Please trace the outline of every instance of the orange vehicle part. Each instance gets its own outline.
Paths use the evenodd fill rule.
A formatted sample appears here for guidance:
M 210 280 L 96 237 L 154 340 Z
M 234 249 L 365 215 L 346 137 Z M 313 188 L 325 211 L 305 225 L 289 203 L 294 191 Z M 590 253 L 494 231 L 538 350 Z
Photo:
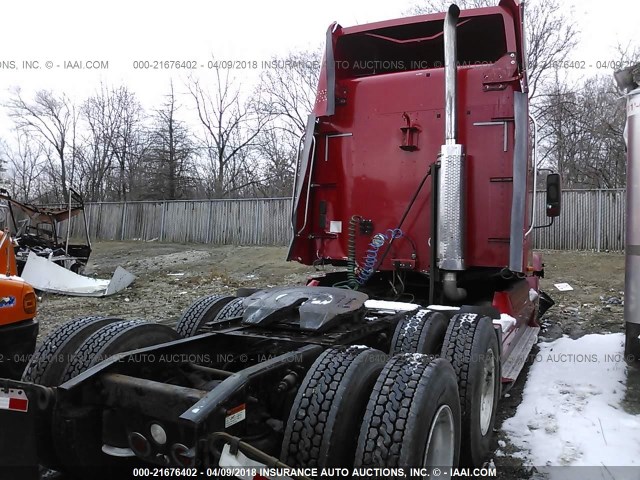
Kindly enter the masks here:
M 12 241 L 7 231 L 0 231 L 0 376 L 12 378 L 19 378 L 30 356 L 34 352 L 39 323 L 35 320 L 37 299 L 33 288 L 17 275 L 16 261 Z

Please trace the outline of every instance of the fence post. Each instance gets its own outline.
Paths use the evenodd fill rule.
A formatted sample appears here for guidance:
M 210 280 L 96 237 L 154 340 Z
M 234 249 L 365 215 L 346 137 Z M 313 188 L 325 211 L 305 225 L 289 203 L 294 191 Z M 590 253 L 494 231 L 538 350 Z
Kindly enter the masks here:
M 127 205 L 126 200 L 123 204 L 122 220 L 121 227 L 121 241 L 124 241 L 125 239 L 126 216 L 127 212 Z
M 161 224 L 159 238 L 160 236 L 159 240 L 161 243 L 164 239 L 165 216 L 166 212 L 166 201 L 162 201 L 162 205 Z
M 260 245 L 260 239 L 262 231 L 260 231 L 262 212 L 262 205 L 263 203 L 260 199 L 255 202 L 256 211 L 255 209 L 255 221 L 254 238 L 253 240 L 255 245 Z
M 87 211 L 88 209 L 86 220 L 86 228 L 87 234 L 90 240 L 91 236 L 92 216 L 94 205 L 96 204 L 91 203 L 87 205 L 88 207 Z
M 212 212 L 213 210 L 212 205 L 213 203 L 211 199 L 209 199 L 209 205 L 207 217 L 206 228 L 205 243 L 208 244 L 211 242 L 211 228 Z
M 602 224 L 602 189 L 599 189 L 597 196 L 597 205 L 596 228 L 596 251 L 599 252 L 601 251 Z

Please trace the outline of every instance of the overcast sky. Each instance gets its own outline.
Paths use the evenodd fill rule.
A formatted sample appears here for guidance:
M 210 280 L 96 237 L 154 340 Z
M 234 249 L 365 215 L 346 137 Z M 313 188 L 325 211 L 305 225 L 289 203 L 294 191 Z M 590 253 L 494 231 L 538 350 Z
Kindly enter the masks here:
M 329 0 L 311 3 L 289 0 L 267 2 L 255 0 L 230 2 L 195 0 L 168 1 L 164 0 L 113 0 L 101 2 L 81 0 L 27 0 L 2 3 L 3 26 L 0 30 L 0 103 L 7 100 L 10 88 L 18 86 L 28 93 L 38 89 L 62 91 L 77 99 L 82 99 L 93 92 L 101 80 L 109 84 L 127 84 L 147 107 L 158 106 L 172 75 L 178 84 L 185 74 L 175 71 L 134 69 L 134 61 L 175 60 L 197 61 L 199 75 L 207 75 L 207 62 L 213 57 L 220 60 L 261 61 L 293 49 L 313 48 L 322 44 L 327 26 L 334 20 L 345 26 L 398 17 L 414 4 L 416 0 Z M 567 12 L 573 16 L 582 33 L 580 46 L 570 58 L 595 65 L 588 73 L 596 73 L 595 62 L 615 59 L 612 48 L 618 42 L 640 44 L 636 27 L 640 5 L 636 0 L 576 0 L 574 8 L 571 1 L 562 2 Z M 64 61 L 100 60 L 108 62 L 108 68 L 97 71 L 64 69 Z M 4 112 L 0 112 L 0 135 L 7 131 L 9 124 Z M 24 70 L 22 61 L 38 61 L 39 69 Z M 255 76 L 247 70 L 236 73 L 249 84 Z M 15 61 L 16 69 L 5 68 L 10 61 Z

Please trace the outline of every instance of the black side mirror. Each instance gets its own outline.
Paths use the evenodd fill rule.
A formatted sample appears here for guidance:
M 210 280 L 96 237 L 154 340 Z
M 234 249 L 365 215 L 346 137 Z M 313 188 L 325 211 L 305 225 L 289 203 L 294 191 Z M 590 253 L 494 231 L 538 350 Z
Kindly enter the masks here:
M 548 217 L 556 217 L 560 215 L 561 209 L 561 201 L 562 191 L 560 174 L 556 173 L 548 175 L 546 179 L 546 213 Z

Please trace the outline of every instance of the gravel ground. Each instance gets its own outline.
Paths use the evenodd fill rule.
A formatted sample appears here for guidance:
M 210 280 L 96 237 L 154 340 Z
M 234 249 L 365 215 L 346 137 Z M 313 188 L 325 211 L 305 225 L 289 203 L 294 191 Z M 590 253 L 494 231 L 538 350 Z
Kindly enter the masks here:
M 239 247 L 225 246 L 219 247 L 189 244 L 163 244 L 148 242 L 97 242 L 84 274 L 101 278 L 110 278 L 118 264 L 137 276 L 136 280 L 128 289 L 113 296 L 104 298 L 74 297 L 43 293 L 39 306 L 40 336 L 46 335 L 56 324 L 78 316 L 108 314 L 130 319 L 143 319 L 173 325 L 180 315 L 196 298 L 214 293 L 234 293 L 238 287 L 297 284 L 303 281 L 313 269 L 303 265 L 285 262 L 286 249 L 277 247 Z
M 195 298 L 217 292 L 233 292 L 240 286 L 254 287 L 300 284 L 313 269 L 296 263 L 285 263 L 286 248 L 277 247 L 245 247 L 192 245 L 131 242 L 105 242 L 95 244 L 92 259 L 87 267 L 87 274 L 107 279 L 119 264 L 137 276 L 135 283 L 123 292 L 108 298 L 82 298 L 43 294 L 38 317 L 41 323 L 41 335 L 46 334 L 53 326 L 70 318 L 92 314 L 120 315 L 124 318 L 142 318 L 168 324 L 174 324 L 181 313 Z M 566 252 L 548 251 L 544 253 L 546 276 L 542 281 L 542 289 L 551 295 L 557 304 L 543 317 L 540 341 L 551 341 L 565 334 L 576 338 L 588 333 L 603 333 L 623 331 L 624 271 L 624 255 L 614 253 Z M 520 401 L 529 364 L 499 404 L 496 446 L 508 455 L 493 458 L 500 478 L 511 480 L 529 478 L 533 472 L 523 466 L 522 460 L 510 456 L 516 451 L 499 429 L 501 421 L 513 415 Z M 633 411 L 640 411 L 640 383 L 636 376 L 629 375 L 626 408 Z M 560 292 L 553 285 L 562 282 L 570 283 L 572 291 Z

